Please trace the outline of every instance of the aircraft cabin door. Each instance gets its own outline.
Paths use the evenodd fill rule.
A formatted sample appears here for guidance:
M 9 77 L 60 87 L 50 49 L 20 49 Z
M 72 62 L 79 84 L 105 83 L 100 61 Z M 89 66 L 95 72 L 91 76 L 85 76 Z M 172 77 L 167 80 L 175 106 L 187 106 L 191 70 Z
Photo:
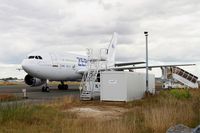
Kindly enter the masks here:
M 52 66 L 55 67 L 59 67 L 58 63 L 58 59 L 56 55 L 51 53 L 50 56 L 51 54 Z

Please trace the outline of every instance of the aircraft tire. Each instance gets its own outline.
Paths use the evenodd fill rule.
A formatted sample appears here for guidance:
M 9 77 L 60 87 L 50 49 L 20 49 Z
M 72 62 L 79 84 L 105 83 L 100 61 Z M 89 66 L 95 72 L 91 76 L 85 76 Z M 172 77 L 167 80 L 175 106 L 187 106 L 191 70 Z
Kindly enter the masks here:
M 62 85 L 59 84 L 58 87 L 59 90 L 62 90 L 63 86 L 62 88 Z
M 42 90 L 42 92 L 45 92 L 45 87 L 43 85 Z
M 42 92 L 49 92 L 50 91 L 48 85 L 47 87 L 43 86 L 42 88 Z
M 67 90 L 68 89 L 68 85 L 63 85 L 59 84 L 58 87 L 59 90 Z
M 46 87 L 45 88 L 46 92 L 49 92 L 50 90 L 48 86 Z
M 65 90 L 68 90 L 68 85 L 64 85 Z

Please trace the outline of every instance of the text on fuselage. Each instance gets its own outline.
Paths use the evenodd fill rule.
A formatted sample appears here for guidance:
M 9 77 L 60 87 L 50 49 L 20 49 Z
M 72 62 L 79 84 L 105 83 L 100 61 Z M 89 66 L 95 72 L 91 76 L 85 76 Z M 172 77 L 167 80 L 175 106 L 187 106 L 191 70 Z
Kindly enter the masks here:
M 86 66 L 87 64 L 87 59 L 79 57 L 77 57 L 78 61 L 78 66 Z

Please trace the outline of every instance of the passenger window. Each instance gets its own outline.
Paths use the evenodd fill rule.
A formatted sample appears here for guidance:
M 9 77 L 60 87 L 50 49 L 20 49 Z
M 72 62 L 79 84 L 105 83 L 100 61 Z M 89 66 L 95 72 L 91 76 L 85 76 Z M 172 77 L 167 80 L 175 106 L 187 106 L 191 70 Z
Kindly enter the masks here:
M 38 56 L 35 56 L 35 59 L 38 59 Z

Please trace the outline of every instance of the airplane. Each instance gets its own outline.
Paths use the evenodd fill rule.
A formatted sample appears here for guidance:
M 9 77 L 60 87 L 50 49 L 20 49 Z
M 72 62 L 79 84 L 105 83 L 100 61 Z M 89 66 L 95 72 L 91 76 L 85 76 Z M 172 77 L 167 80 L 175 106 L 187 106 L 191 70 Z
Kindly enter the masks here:
M 88 71 L 88 69 L 87 64 L 89 60 L 87 55 L 76 54 L 68 52 L 61 52 L 41 51 L 36 51 L 27 55 L 27 57 L 23 60 L 21 64 L 23 69 L 27 74 L 24 79 L 25 83 L 30 86 L 32 87 L 39 86 L 43 85 L 42 90 L 44 92 L 49 92 L 48 81 L 59 81 L 62 83 L 58 85 L 58 89 L 68 89 L 68 85 L 63 83 L 65 82 L 63 81 L 79 81 L 81 80 L 84 73 Z M 110 42 L 109 46 L 106 50 L 105 54 L 106 54 L 105 60 L 107 61 L 107 65 L 106 69 L 109 70 L 121 71 L 126 69 L 130 70 L 134 69 L 138 69 L 145 68 L 145 66 L 141 67 L 136 67 L 135 65 L 146 63 L 144 62 L 131 62 L 119 63 L 115 63 L 115 54 L 117 42 L 117 33 L 114 33 Z M 182 66 L 195 65 L 193 64 L 182 64 L 178 65 L 163 65 L 166 66 Z M 162 67 L 162 65 L 158 66 L 149 66 L 149 68 L 160 67 Z M 105 68 L 100 68 L 99 71 L 105 71 Z M 121 67 L 123 66 L 129 66 L 129 67 Z M 130 67 L 131 64 L 132 66 Z
M 36 51 L 29 54 L 28 54 L 27 58 L 23 59 L 22 64 L 21 62 L 22 68 L 27 74 L 24 79 L 25 83 L 33 87 L 35 86 L 39 86 L 45 84 L 42 88 L 43 93 L 44 92 L 48 92 L 49 91 L 49 87 L 47 86 L 47 82 L 50 81 L 59 81 L 62 83 L 58 85 L 58 89 L 67 89 L 68 87 L 69 86 L 64 84 L 64 81 L 80 81 L 85 71 L 87 71 L 87 58 L 89 58 L 85 55 L 76 54 L 68 52 L 58 52 L 60 53 L 45 51 Z M 110 66 L 114 66 L 115 51 L 117 42 L 117 35 L 115 32 L 110 43 L 109 47 L 106 52 L 108 57 L 108 63 Z

